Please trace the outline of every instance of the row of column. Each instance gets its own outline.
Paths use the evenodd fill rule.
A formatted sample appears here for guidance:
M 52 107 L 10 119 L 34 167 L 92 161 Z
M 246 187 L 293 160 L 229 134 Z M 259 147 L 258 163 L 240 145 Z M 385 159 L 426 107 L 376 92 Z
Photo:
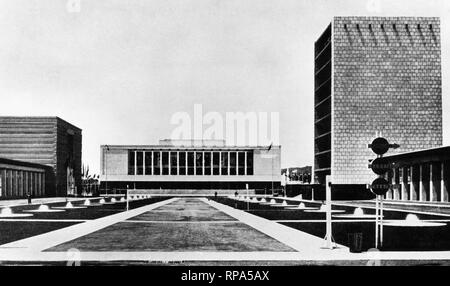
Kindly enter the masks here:
M 13 197 L 25 197 L 28 192 L 34 196 L 43 196 L 45 192 L 45 177 L 44 173 L 27 171 L 7 169 L 2 169 L 0 172 L 0 197 L 4 198 Z
M 449 192 L 450 162 L 444 161 L 446 162 L 439 162 L 427 163 L 391 169 L 393 170 L 388 173 L 388 179 L 395 187 L 389 190 L 386 194 L 386 199 L 409 201 L 436 202 L 449 202 Z

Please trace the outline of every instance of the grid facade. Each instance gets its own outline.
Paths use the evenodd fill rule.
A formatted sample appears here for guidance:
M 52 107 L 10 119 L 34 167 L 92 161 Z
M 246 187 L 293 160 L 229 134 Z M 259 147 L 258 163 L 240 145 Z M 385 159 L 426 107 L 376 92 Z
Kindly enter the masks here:
M 152 150 L 143 151 L 141 150 L 128 150 L 128 175 L 194 175 L 199 176 L 206 175 L 253 175 L 253 150 L 239 151 L 230 151 L 218 150 L 214 151 L 194 150 L 180 150 L 174 151 Z

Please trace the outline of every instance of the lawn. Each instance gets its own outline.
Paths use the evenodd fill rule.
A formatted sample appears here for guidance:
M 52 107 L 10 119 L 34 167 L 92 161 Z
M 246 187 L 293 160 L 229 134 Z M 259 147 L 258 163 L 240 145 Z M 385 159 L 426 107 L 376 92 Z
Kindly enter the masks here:
M 45 219 L 60 220 L 73 219 L 86 220 L 95 219 L 125 211 L 125 203 L 118 203 L 116 204 L 110 204 L 99 206 L 93 206 L 82 209 L 67 210 L 63 212 L 45 213 L 33 213 L 33 216 L 21 218 L 8 218 L 0 222 L 0 244 L 3 244 L 55 230 L 83 222 L 51 221 L 53 222 L 37 221 L 31 221 L 34 220 Z M 131 209 L 154 203 L 168 198 L 162 197 L 153 198 L 130 202 L 130 207 Z M 37 209 L 37 205 L 12 207 L 14 213 L 22 213 L 23 210 Z M 51 207 L 60 206 L 65 206 L 65 203 L 53 203 L 48 205 Z M 82 200 L 81 202 L 72 204 L 75 206 L 83 203 Z
M 0 245 L 33 236 L 37 235 L 62 228 L 76 224 L 76 222 L 35 222 L 15 220 L 13 221 L 0 221 Z

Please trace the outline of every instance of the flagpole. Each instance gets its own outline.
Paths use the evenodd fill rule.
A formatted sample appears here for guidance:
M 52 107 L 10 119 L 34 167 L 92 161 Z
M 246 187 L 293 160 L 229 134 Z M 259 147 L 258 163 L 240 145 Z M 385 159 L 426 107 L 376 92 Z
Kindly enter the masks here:
M 273 172 L 273 156 L 271 156 L 271 185 L 272 197 L 274 194 L 274 189 Z M 271 150 L 273 143 L 272 141 L 267 150 L 267 153 Z
M 105 145 L 106 149 L 105 147 L 105 194 L 107 195 L 108 190 L 107 187 L 108 178 L 107 177 L 108 168 L 107 165 L 107 154 L 109 150 L 109 146 L 107 145 Z
M 271 173 L 271 177 L 272 183 L 271 181 L 272 191 L 272 196 L 273 194 L 274 189 L 273 184 L 274 184 L 273 179 L 273 171 L 274 173 L 273 166 L 273 155 L 271 159 L 272 165 Z

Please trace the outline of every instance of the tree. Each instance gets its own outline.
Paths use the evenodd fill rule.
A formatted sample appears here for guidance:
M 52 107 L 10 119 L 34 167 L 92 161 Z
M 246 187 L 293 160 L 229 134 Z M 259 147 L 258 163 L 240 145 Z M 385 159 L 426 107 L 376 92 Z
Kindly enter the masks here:
M 99 180 L 100 176 L 95 174 L 91 175 L 90 173 L 89 175 L 89 165 L 82 164 L 82 184 L 83 194 L 86 195 L 92 195 L 92 194 L 97 192 L 99 183 Z

